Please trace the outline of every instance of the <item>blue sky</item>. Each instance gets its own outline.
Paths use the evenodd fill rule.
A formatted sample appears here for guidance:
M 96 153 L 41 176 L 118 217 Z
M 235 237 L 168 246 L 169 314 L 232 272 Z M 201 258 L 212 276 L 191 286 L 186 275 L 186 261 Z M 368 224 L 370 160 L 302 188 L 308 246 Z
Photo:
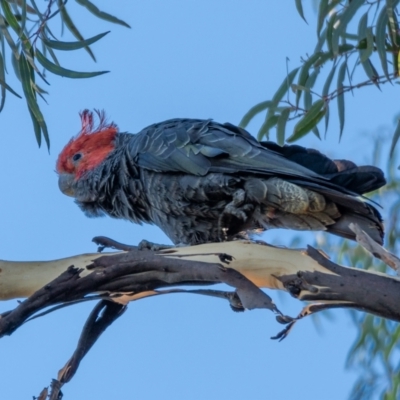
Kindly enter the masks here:
M 9 96 L 1 117 L 0 152 L 1 209 L 0 258 L 10 260 L 54 259 L 96 250 L 90 239 L 97 235 L 106 235 L 120 241 L 136 244 L 143 238 L 163 243 L 169 242 L 157 227 L 136 225 L 107 218 L 87 219 L 71 200 L 59 192 L 54 171 L 58 152 L 80 128 L 79 111 L 85 108 L 104 109 L 123 131 L 137 132 L 149 124 L 175 117 L 212 118 L 220 122 L 238 123 L 246 111 L 259 101 L 270 99 L 285 75 L 286 56 L 292 68 L 299 64 L 300 57 L 313 51 L 315 40 L 315 14 L 310 8 L 305 10 L 311 25 L 305 24 L 298 15 L 292 2 L 222 0 L 218 1 L 96 1 L 100 8 L 123 18 L 132 26 L 131 30 L 97 20 L 73 2 L 67 2 L 74 20 L 86 37 L 111 29 L 111 33 L 92 47 L 99 62 L 94 65 L 84 51 L 59 56 L 65 67 L 83 71 L 108 70 L 112 73 L 88 80 L 72 80 L 47 74 L 50 82 L 48 104 L 41 104 L 51 135 L 51 151 L 36 146 L 31 123 L 24 101 Z M 268 339 L 281 329 L 270 312 L 262 311 L 232 313 L 226 303 L 218 300 L 181 294 L 143 300 L 131 304 L 128 311 L 105 333 L 83 361 L 77 375 L 63 390 L 67 399 L 142 399 L 248 399 L 301 400 L 316 396 L 327 400 L 346 399 L 357 374 L 344 368 L 347 353 L 356 335 L 356 330 L 347 313 L 335 310 L 332 321 L 322 317 L 320 332 L 311 319 L 301 321 L 286 340 L 280 343 Z M 0 374 L 2 378 L 1 398 L 13 400 L 37 395 L 72 354 L 84 321 L 94 304 L 86 304 L 59 311 L 29 323 L 11 336 L 0 339 Z M 350 158 L 359 163 L 370 162 L 372 150 L 371 133 L 387 136 L 399 107 L 394 87 L 387 86 L 380 92 L 373 88 L 358 91 L 346 99 L 347 115 L 343 140 L 338 144 L 338 125 L 333 111 L 327 141 L 320 141 L 314 137 L 305 138 L 300 144 L 316 148 L 332 156 Z M 303 306 L 287 296 L 271 293 L 282 311 L 291 315 L 297 314 Z M 286 245 L 293 236 L 285 231 L 270 231 L 263 238 Z M 17 305 L 16 300 L 0 303 L 1 310 L 7 310 Z M 248 127 L 255 134 L 260 118 Z M 9 83 L 20 92 L 17 82 L 10 76 Z

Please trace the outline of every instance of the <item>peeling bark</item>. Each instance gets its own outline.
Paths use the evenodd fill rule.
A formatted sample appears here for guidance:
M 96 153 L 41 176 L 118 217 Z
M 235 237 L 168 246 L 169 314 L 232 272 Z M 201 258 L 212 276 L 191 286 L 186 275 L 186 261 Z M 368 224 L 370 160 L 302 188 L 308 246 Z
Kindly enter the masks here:
M 9 335 L 30 319 L 49 312 L 39 313 L 45 308 L 52 307 L 57 308 L 83 301 L 101 299 L 89 316 L 74 354 L 61 370 L 50 386 L 50 392 L 44 390 L 40 396 L 55 399 L 59 397 L 62 385 L 72 379 L 81 361 L 105 329 L 123 313 L 128 302 L 151 296 L 181 292 L 211 296 L 227 300 L 234 311 L 259 308 L 268 309 L 276 315 L 276 320 L 287 326 L 273 338 L 283 340 L 298 320 L 313 313 L 330 308 L 354 308 L 400 322 L 400 277 L 342 266 L 332 262 L 323 254 L 310 246 L 305 250 L 292 250 L 246 241 L 214 243 L 188 247 L 172 248 L 157 251 L 141 250 L 136 247 L 123 245 L 106 238 L 97 238 L 95 242 L 128 251 L 100 254 L 86 254 L 54 261 L 40 262 L 14 262 L 0 261 L 0 299 L 28 297 L 13 310 L 0 315 L 0 336 Z M 295 318 L 284 315 L 261 288 L 284 290 L 296 298 L 310 302 Z M 387 262 L 397 271 L 397 258 L 380 247 L 373 247 L 373 254 Z M 232 287 L 232 291 L 205 289 L 184 290 L 176 287 L 182 285 L 210 286 L 217 283 L 224 283 Z M 355 231 L 361 243 L 371 244 L 363 231 Z

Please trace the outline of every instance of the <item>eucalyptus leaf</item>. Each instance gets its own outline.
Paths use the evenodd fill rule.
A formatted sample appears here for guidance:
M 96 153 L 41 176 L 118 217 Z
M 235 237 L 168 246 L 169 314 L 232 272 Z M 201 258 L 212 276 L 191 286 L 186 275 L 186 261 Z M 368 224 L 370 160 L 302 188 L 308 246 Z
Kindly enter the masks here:
M 68 29 L 75 37 L 78 41 L 82 41 L 81 42 L 85 40 L 81 33 L 79 31 L 75 24 L 73 22 L 67 10 L 65 4 L 61 1 L 63 0 L 58 0 L 58 4 L 59 6 L 62 19 L 65 25 Z M 96 61 L 96 59 L 92 51 L 89 46 L 85 46 L 84 48 L 88 53 L 93 60 Z
M 7 90 L 14 95 L 19 98 L 22 99 L 22 97 L 7 84 L 5 80 L 5 76 L 2 74 L 0 74 L 0 85 L 2 88 L 2 90 Z M 3 59 L 1 55 L 0 58 L 0 66 L 3 66 Z M 4 107 L 0 107 L 0 112 L 1 110 Z M 2 96 L 3 98 L 3 95 Z
M 313 64 L 314 68 L 318 68 L 322 66 L 328 61 L 333 59 L 333 53 L 328 51 L 329 52 L 322 52 L 320 56 L 316 62 Z
M 0 29 L 0 49 L 1 55 L 2 53 L 5 58 L 6 51 L 5 48 L 5 42 L 4 37 Z M 8 73 L 7 68 L 7 66 L 5 62 L 4 64 L 4 68 L 6 73 Z
M 269 130 L 277 124 L 279 117 L 278 115 L 272 115 L 266 119 L 260 128 L 260 129 L 257 135 L 258 140 L 261 141 L 264 136 L 268 138 L 266 139 L 269 139 Z
M 16 32 L 19 37 L 21 33 L 21 29 L 19 24 L 16 18 L 12 12 L 8 2 L 5 0 L 0 0 L 1 6 L 3 10 L 4 16 L 4 17 L 11 28 Z
M 340 15 L 335 26 L 333 30 L 332 37 L 332 51 L 335 56 L 339 53 L 339 38 L 343 36 L 346 32 L 347 26 L 361 6 L 364 5 L 364 0 L 352 0 Z
M 345 44 L 339 46 L 339 53 L 336 57 L 332 52 L 323 52 L 321 55 L 313 65 L 315 69 L 316 68 L 323 66 L 328 60 L 334 60 L 341 56 L 354 50 L 356 46 L 349 44 L 345 43 Z
M 297 85 L 301 86 L 305 86 L 306 83 L 309 76 L 309 72 L 312 65 L 320 58 L 323 53 L 319 52 L 320 53 L 315 53 L 306 60 L 301 68 L 301 69 L 297 83 Z M 303 91 L 297 91 L 296 94 L 296 107 L 298 107 L 299 102 L 302 92 Z
M 78 41 L 72 42 L 66 42 L 55 40 L 51 40 L 44 38 L 42 38 L 42 42 L 47 46 L 53 49 L 67 51 L 75 50 L 79 49 L 84 48 L 96 42 L 102 38 L 110 32 L 111 31 L 107 31 L 107 32 L 102 33 L 85 40 Z
M 24 54 L 21 51 L 19 58 L 19 63 L 18 63 L 21 79 L 22 86 L 34 126 L 35 134 L 37 138 L 38 143 L 39 147 L 41 144 L 40 133 L 38 139 L 37 128 L 38 124 L 45 139 L 48 149 L 50 146 L 49 137 L 47 127 L 42 114 L 38 105 L 35 94 L 32 88 L 32 82 L 31 77 L 33 73 L 33 69 L 27 61 Z
M 12 38 L 8 30 L 4 17 L 0 14 L 0 30 L 2 34 L 6 40 L 16 59 L 18 59 L 19 55 L 18 47 Z
M 272 105 L 272 101 L 264 101 L 257 104 L 250 109 L 243 117 L 239 124 L 240 127 L 245 128 L 254 117 L 258 114 L 265 110 Z
M 369 79 L 379 88 L 379 83 L 377 80 L 377 79 L 379 75 L 377 71 L 373 65 L 370 59 L 365 60 L 367 61 L 361 62 L 361 63 Z
M 324 21 L 329 12 L 328 10 L 329 0 L 320 0 L 319 6 L 318 9 L 317 30 L 317 35 L 319 38 L 324 22 Z
M 291 108 L 285 108 L 281 113 L 277 121 L 277 142 L 280 146 L 284 146 L 285 136 L 286 124 L 288 120 L 291 110 Z
M 366 48 L 362 54 L 361 55 L 361 61 L 363 62 L 367 60 L 371 55 L 374 49 L 374 42 L 373 31 L 372 27 L 368 27 L 366 30 Z
M 313 129 L 320 121 L 326 113 L 325 101 L 321 99 L 315 102 L 311 107 L 307 113 L 298 121 L 294 128 L 293 134 L 286 140 L 289 142 L 293 142 L 299 139 L 305 135 Z
M 332 68 L 328 75 L 322 90 L 322 96 L 324 99 L 328 95 L 330 87 L 331 84 L 336 70 L 337 64 L 334 64 Z
M 131 28 L 129 24 L 128 24 L 124 21 L 112 15 L 102 11 L 94 4 L 88 0 L 76 0 L 77 3 L 85 7 L 93 14 L 99 18 L 107 21 L 113 23 L 121 25 L 127 27 L 127 28 Z
M 367 12 L 363 14 L 359 21 L 358 28 L 358 39 L 359 43 L 366 39 L 366 34 L 368 23 L 368 10 Z M 361 49 L 359 49 L 361 62 L 363 62 L 370 57 L 369 56 L 364 56 L 365 50 Z
M 397 19 L 395 9 L 399 2 L 399 0 L 386 0 L 386 6 L 390 33 L 391 41 L 394 47 L 398 47 L 397 38 L 397 36 L 399 32 L 399 28 Z
M 294 93 L 296 93 L 298 91 L 305 91 L 309 92 L 310 90 L 310 88 L 305 86 L 295 84 L 291 84 L 291 88 Z
M 36 48 L 36 57 L 39 63 L 46 69 L 50 72 L 60 76 L 77 79 L 84 78 L 89 78 L 101 75 L 110 72 L 108 71 L 86 72 L 80 72 L 67 69 L 57 65 L 53 63 L 49 60 Z
M 321 138 L 318 127 L 317 125 L 313 127 L 312 130 L 312 131 L 316 137 L 320 140 L 321 140 Z M 325 114 L 326 116 L 326 113 Z
M 21 5 L 20 3 L 21 11 L 21 23 L 20 21 L 21 27 L 21 31 L 24 31 L 25 29 L 27 17 L 27 14 L 28 8 L 32 10 L 34 14 L 34 10 L 31 7 L 27 5 L 26 0 L 21 0 Z
M 392 141 L 390 149 L 390 158 L 394 157 L 393 156 L 396 145 L 400 137 L 400 119 L 398 119 L 397 122 L 394 134 L 393 135 Z
M 392 49 L 392 54 L 393 72 L 395 77 L 399 77 L 400 64 L 399 66 L 400 43 L 400 39 L 399 32 L 400 34 L 400 29 L 396 13 L 394 11 L 394 5 L 398 5 L 399 0 L 386 0 L 387 5 L 389 24 L 391 34 L 390 37 L 393 50 Z
M 38 15 L 42 22 L 43 22 L 43 16 L 36 4 L 35 0 L 30 0 L 30 1 L 32 5 L 34 10 L 33 13 L 36 13 Z M 61 0 L 58 0 L 58 2 L 59 4 Z M 60 7 L 60 4 L 59 5 Z
M 318 75 L 320 71 L 320 69 L 315 69 L 311 74 L 307 80 L 306 85 L 307 91 L 305 91 L 303 98 L 304 103 L 304 107 L 307 111 L 311 106 L 312 102 L 312 97 L 311 88 L 313 88 Z
M 347 59 L 346 59 L 339 68 L 337 80 L 337 93 L 338 91 L 337 97 L 338 111 L 340 128 L 339 135 L 339 139 L 340 141 L 342 135 L 345 121 L 345 108 L 344 101 L 343 84 L 345 79 L 345 75 L 347 70 Z
M 319 5 L 318 12 L 317 31 L 317 35 L 320 36 L 320 33 L 325 20 L 328 16 L 330 13 L 332 17 L 334 15 L 337 13 L 332 11 L 337 5 L 341 3 L 342 0 L 321 0 Z
M 376 27 L 376 44 L 379 57 L 381 62 L 382 68 L 386 77 L 386 78 L 390 80 L 388 68 L 387 58 L 386 51 L 386 28 L 388 21 L 387 10 L 385 5 L 381 11 L 378 17 Z
M 291 71 L 285 78 L 274 95 L 272 99 L 272 106 L 274 107 L 278 105 L 278 104 L 282 99 L 285 94 L 289 89 L 300 67 L 298 67 Z
M 29 106 L 28 105 L 28 110 L 31 117 L 32 122 L 34 130 L 35 137 L 39 147 L 41 146 L 41 141 L 42 137 L 41 132 L 41 127 L 39 123 Z
M 336 71 L 337 65 L 335 63 L 328 75 L 323 87 L 322 93 L 322 97 L 326 100 L 327 96 L 328 96 L 331 84 Z M 324 117 L 325 119 L 325 137 L 328 129 L 330 112 L 328 104 L 326 106 L 327 109 Z
M 1 94 L 0 107 L 0 112 L 2 111 L 5 103 L 6 95 L 6 89 L 4 85 L 5 83 L 5 71 L 3 55 L 0 52 L 0 80 L 1 90 L 0 89 Z M 2 81 L 4 84 L 1 83 Z
M 21 9 L 21 13 L 25 12 L 23 10 L 25 7 L 25 11 L 27 13 L 33 14 L 37 14 L 35 10 L 30 6 L 26 3 L 26 0 L 8 0 L 9 3 L 14 3 L 18 5 Z
M 46 47 L 43 42 L 43 53 L 44 55 L 46 50 L 50 55 L 56 65 L 60 66 L 60 64 L 56 56 L 54 51 L 49 47 Z
M 334 25 L 335 25 L 338 18 L 338 14 L 336 12 L 331 14 L 327 24 L 327 36 L 326 40 L 329 53 L 333 55 L 333 47 L 332 43 L 333 39 Z
M 325 124 L 325 130 L 324 135 L 326 139 L 326 137 L 329 124 L 330 111 L 329 104 L 326 104 L 326 112 L 324 116 Z
M 291 71 L 285 78 L 274 95 L 272 99 L 272 103 L 268 110 L 265 121 L 266 120 L 267 120 L 272 116 L 275 111 L 275 107 L 276 108 L 283 97 L 288 91 L 291 86 L 296 75 L 300 67 L 298 67 Z
M 18 60 L 15 56 L 13 52 L 11 55 L 11 62 L 15 75 L 20 82 L 21 80 L 21 78 L 19 69 Z
M 30 40 L 26 35 L 23 30 L 22 30 L 19 22 L 13 13 L 10 7 L 8 2 L 5 0 L 0 0 L 1 4 L 4 14 L 4 16 L 7 22 L 10 26 L 17 34 L 20 40 L 20 41 L 26 52 L 29 52 L 31 48 L 31 44 Z
M 395 51 L 392 53 L 393 67 L 394 71 L 394 75 L 397 77 L 399 76 L 400 66 L 400 53 L 399 51 Z
M 319 35 L 318 41 L 316 46 L 314 50 L 314 53 L 321 52 L 326 41 L 327 35 L 327 28 L 325 28 Z
M 342 36 L 342 38 L 347 39 L 352 41 L 356 41 L 358 39 L 358 35 L 348 32 L 344 32 Z
M 295 0 L 295 2 L 296 8 L 299 14 L 303 20 L 307 23 L 308 23 L 304 16 L 302 1 L 303 0 Z
M 358 40 L 361 40 L 365 38 L 365 34 L 367 30 L 368 22 L 368 10 L 367 12 L 363 14 L 358 23 L 358 30 L 357 34 L 358 36 Z

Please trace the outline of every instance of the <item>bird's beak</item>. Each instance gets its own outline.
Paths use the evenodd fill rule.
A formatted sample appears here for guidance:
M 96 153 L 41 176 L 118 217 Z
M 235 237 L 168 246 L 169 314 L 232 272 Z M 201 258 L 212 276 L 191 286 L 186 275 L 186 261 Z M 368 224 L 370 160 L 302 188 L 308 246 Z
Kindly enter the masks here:
M 74 174 L 63 173 L 59 174 L 59 178 L 58 183 L 61 192 L 68 196 L 75 197 L 74 194 L 73 184 L 74 182 Z

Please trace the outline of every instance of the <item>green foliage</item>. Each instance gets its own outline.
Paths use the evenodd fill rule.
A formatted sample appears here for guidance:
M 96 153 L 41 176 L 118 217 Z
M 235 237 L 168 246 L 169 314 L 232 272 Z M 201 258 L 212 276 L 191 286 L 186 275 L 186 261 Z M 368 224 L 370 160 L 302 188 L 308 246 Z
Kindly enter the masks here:
M 351 311 L 352 318 L 358 329 L 358 335 L 349 353 L 347 363 L 348 368 L 353 368 L 360 371 L 359 376 L 353 387 L 350 399 L 355 400 L 373 400 L 378 399 L 387 400 L 391 399 L 395 400 L 400 398 L 400 365 L 399 361 L 400 349 L 400 327 L 398 323 L 361 312 Z M 386 235 L 385 248 L 395 254 L 399 254 L 400 244 L 400 223 L 399 219 L 400 211 L 400 183 L 398 177 L 398 171 L 394 166 L 396 160 L 387 160 L 385 175 L 388 181 L 387 185 L 379 190 L 379 193 L 375 193 L 371 196 L 380 203 L 385 204 L 384 215 Z M 367 269 L 372 269 L 386 273 L 393 274 L 384 264 L 370 255 L 356 243 L 345 240 L 339 241 L 327 236 L 323 251 L 332 256 L 335 262 L 345 265 Z M 373 163 L 376 166 L 383 151 L 381 147 L 382 138 L 375 141 L 375 159 Z
M 265 118 L 258 132 L 258 139 L 269 138 L 271 130 L 276 129 L 276 141 L 282 146 L 285 142 L 293 142 L 312 132 L 319 136 L 318 125 L 323 123 L 326 133 L 333 110 L 338 117 L 341 137 L 345 126 L 345 97 L 347 93 L 368 86 L 375 86 L 379 91 L 386 82 L 399 84 L 400 56 L 399 0 L 320 0 L 314 2 L 317 14 L 316 23 L 316 44 L 314 50 L 301 60 L 301 64 L 289 69 L 281 84 L 271 98 L 252 107 L 243 118 L 240 125 L 245 128 L 256 115 L 263 113 Z M 351 314 L 358 329 L 358 336 L 349 352 L 347 367 L 360 369 L 359 379 L 355 382 L 350 398 L 354 400 L 394 400 L 400 398 L 400 325 L 394 322 L 352 310 Z M 390 148 L 390 157 L 387 162 L 386 173 L 388 184 L 380 190 L 377 200 L 385 204 L 384 214 L 386 235 L 386 249 L 398 255 L 400 247 L 400 197 L 400 188 L 395 161 L 396 145 L 400 137 L 400 119 L 397 118 Z M 324 249 L 326 253 L 334 256 L 336 262 L 351 266 L 391 273 L 384 264 L 373 258 L 354 242 L 327 237 Z M 304 0 L 295 0 L 295 6 L 301 18 L 307 22 L 303 8 Z M 382 154 L 381 139 L 374 146 L 376 152 L 373 164 L 378 165 L 378 155 Z
M 93 60 L 97 61 L 90 46 L 105 36 L 107 32 L 85 39 L 71 18 L 67 10 L 66 1 L 58 0 L 47 0 L 44 10 L 40 10 L 34 0 L 0 0 L 0 113 L 4 106 L 7 92 L 20 98 L 25 98 L 32 121 L 37 142 L 40 147 L 43 138 L 49 148 L 50 142 L 48 130 L 38 102 L 38 96 L 43 98 L 46 93 L 36 82 L 38 78 L 47 85 L 44 70 L 59 76 L 70 78 L 90 78 L 103 74 L 109 71 L 84 72 L 71 70 L 60 65 L 57 58 L 55 51 L 75 51 L 81 49 L 85 49 Z M 87 0 L 75 0 L 78 4 L 84 7 L 98 18 L 117 24 L 129 27 L 127 23 L 99 9 L 91 2 Z M 50 26 L 51 22 L 58 19 L 76 39 L 76 41 L 65 42 L 58 39 L 53 33 Z M 10 87 L 6 80 L 6 60 L 10 55 L 14 72 L 21 84 L 22 93 L 18 93 L 18 89 Z M 43 67 L 42 71 L 38 68 Z
M 244 128 L 257 114 L 265 113 L 265 119 L 258 132 L 258 139 L 269 138 L 270 130 L 276 126 L 276 138 L 279 143 L 292 142 L 311 132 L 318 136 L 318 125 L 324 118 L 325 132 L 328 130 L 331 106 L 336 102 L 341 136 L 345 125 L 345 94 L 366 86 L 374 85 L 379 89 L 383 83 L 399 81 L 400 51 L 400 31 L 397 16 L 399 12 L 399 0 L 372 0 L 321 0 L 316 2 L 317 14 L 316 45 L 313 53 L 301 60 L 302 64 L 291 70 L 271 99 L 258 104 L 250 109 L 243 118 L 240 124 Z M 304 13 L 302 0 L 295 0 L 295 6 L 301 18 L 307 22 Z M 359 82 L 354 82 L 355 72 L 359 70 L 366 74 L 366 79 Z M 400 134 L 398 128 L 394 134 L 392 148 L 394 148 Z M 332 88 L 333 81 L 337 85 Z M 286 132 L 292 128 L 292 133 Z

